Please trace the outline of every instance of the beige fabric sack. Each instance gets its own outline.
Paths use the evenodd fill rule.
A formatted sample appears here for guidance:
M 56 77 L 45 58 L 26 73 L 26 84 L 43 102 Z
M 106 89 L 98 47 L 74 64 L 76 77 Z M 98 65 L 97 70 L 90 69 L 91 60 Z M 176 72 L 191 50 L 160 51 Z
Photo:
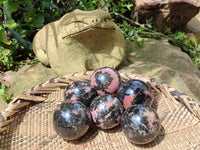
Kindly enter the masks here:
M 96 69 L 100 67 L 108 66 L 109 67 L 116 68 L 120 64 L 124 57 L 125 53 L 125 41 L 122 33 L 118 26 L 113 22 L 111 17 L 109 13 L 103 10 L 86 11 L 76 10 L 74 12 L 68 13 L 61 18 L 57 21 L 48 24 L 41 29 L 35 36 L 33 42 L 33 49 L 35 54 L 41 63 L 47 66 L 51 66 L 55 70 L 58 75 L 64 75 L 70 73 Z

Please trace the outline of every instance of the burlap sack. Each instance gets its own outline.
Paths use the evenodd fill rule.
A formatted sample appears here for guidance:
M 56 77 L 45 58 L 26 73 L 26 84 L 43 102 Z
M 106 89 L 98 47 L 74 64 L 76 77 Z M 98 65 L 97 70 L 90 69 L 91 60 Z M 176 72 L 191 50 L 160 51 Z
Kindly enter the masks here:
M 113 22 L 111 17 L 109 13 L 105 11 L 101 10 L 87 11 L 75 10 L 74 12 L 68 13 L 62 17 L 57 21 L 48 24 L 41 29 L 35 36 L 33 42 L 33 49 L 35 54 L 40 61 L 42 63 L 53 68 L 58 75 L 63 75 L 75 72 L 90 70 L 94 70 L 98 68 L 107 66 L 109 67 L 116 68 L 120 64 L 124 57 L 125 53 L 125 41 L 122 33 L 118 26 Z

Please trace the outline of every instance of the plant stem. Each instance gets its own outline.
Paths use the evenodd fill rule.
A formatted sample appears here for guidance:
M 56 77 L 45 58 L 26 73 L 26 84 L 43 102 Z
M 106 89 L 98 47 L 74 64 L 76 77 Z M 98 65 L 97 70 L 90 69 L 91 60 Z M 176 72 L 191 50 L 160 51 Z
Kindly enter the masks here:
M 17 32 L 10 28 L 7 29 L 11 32 L 12 35 L 13 33 L 14 38 L 26 48 L 26 49 L 31 50 L 32 50 L 32 43 L 22 38 Z M 8 4 L 7 3 L 3 3 L 4 17 L 5 23 L 7 20 L 11 20 L 12 18 L 10 14 L 8 12 Z
M 112 12 L 111 14 L 115 14 L 113 15 L 119 16 L 123 19 L 131 23 L 132 24 L 142 27 L 149 32 L 140 32 L 145 34 L 147 34 L 145 35 L 152 34 L 150 35 L 156 34 L 163 37 L 168 38 L 168 36 L 162 33 L 154 31 L 153 29 L 147 27 L 143 24 L 141 24 L 130 19 L 116 12 Z
M 65 10 L 67 11 L 69 9 L 65 6 L 67 5 L 62 1 L 64 0 L 60 0 L 60 1 L 62 4 Z

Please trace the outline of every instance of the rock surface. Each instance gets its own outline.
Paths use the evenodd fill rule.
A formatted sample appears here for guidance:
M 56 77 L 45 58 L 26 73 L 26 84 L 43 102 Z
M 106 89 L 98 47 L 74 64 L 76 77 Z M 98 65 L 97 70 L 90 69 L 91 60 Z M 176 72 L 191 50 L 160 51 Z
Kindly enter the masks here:
M 152 39 L 148 39 L 145 43 L 144 47 L 142 49 L 133 43 L 129 43 L 127 46 L 128 54 L 127 58 L 127 62 L 121 65 L 119 69 L 127 72 L 146 75 L 146 76 L 151 77 L 168 84 L 173 87 L 189 96 L 194 99 L 200 101 L 200 72 L 196 66 L 193 63 L 189 56 L 185 53 L 181 51 L 178 47 Z
M 190 29 L 188 30 L 194 33 L 199 32 L 200 30 L 200 13 L 193 18 L 187 23 L 187 29 Z
M 200 44 L 200 13 L 197 15 L 192 19 L 190 20 L 192 21 L 188 22 L 187 27 L 187 29 L 190 29 L 188 30 L 192 32 L 187 34 L 189 40 L 195 41 L 197 44 Z
M 5 109 L 5 108 L 7 105 L 7 103 L 2 100 L 0 96 L 0 111 Z
M 38 64 L 31 65 L 27 65 L 23 67 L 17 72 L 9 71 L 4 74 L 3 75 L 1 78 L 1 82 L 5 82 L 4 83 L 8 88 L 7 92 L 12 95 L 13 98 L 19 95 L 25 91 L 38 84 L 42 82 L 44 82 L 52 78 L 57 76 L 55 72 L 50 68 L 44 66 L 40 63 L 36 63 Z
M 153 22 L 159 29 L 164 30 L 167 26 L 167 28 L 176 29 L 184 26 L 199 12 L 200 8 L 200 1 L 196 0 L 161 0 L 163 1 L 157 0 L 133 0 L 133 3 L 135 3 L 135 6 L 134 11 L 139 22 L 144 23 L 148 19 L 152 17 L 154 18 Z

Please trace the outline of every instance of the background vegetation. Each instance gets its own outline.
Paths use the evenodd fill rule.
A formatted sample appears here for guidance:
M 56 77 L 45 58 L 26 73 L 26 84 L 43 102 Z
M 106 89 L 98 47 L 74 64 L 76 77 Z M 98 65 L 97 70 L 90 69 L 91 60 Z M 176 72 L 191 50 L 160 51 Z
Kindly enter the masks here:
M 177 31 L 173 32 L 169 29 L 164 32 L 159 31 L 155 26 L 151 24 L 152 19 L 147 20 L 146 24 L 140 24 L 134 21 L 131 13 L 131 9 L 134 5 L 130 3 L 130 0 L 76 0 L 66 0 L 68 1 L 60 0 L 0 0 L 0 66 L 0 71 L 4 72 L 10 70 L 14 70 L 27 63 L 32 64 L 38 62 L 37 58 L 34 55 L 32 49 L 32 41 L 34 36 L 38 30 L 48 23 L 56 20 L 66 13 L 73 11 L 75 9 L 88 10 L 92 10 L 107 7 L 111 15 L 112 15 L 113 21 L 117 23 L 121 29 L 124 35 L 125 39 L 131 40 L 137 42 L 135 43 L 142 47 L 146 40 L 140 37 L 145 37 L 168 40 L 169 42 L 182 48 L 182 50 L 189 54 L 195 64 L 200 68 L 200 46 L 193 41 L 186 41 L 187 37 L 184 32 Z M 5 86 L 1 85 L 0 94 L 5 93 Z M 5 96 L 5 100 L 9 98 L 9 96 Z

